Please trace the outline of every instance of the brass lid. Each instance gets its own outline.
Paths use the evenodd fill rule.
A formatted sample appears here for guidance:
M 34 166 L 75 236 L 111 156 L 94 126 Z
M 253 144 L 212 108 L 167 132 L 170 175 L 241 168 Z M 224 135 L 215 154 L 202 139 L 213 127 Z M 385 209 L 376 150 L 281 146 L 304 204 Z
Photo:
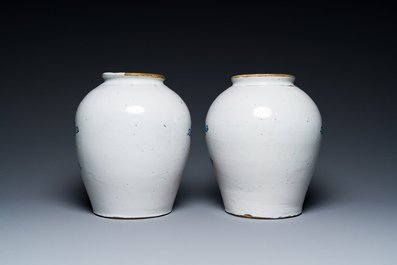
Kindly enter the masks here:
M 243 77 L 268 77 L 272 76 L 287 77 L 295 78 L 295 76 L 287 74 L 242 74 L 240 75 L 236 75 L 231 78 L 231 79 Z
M 144 73 L 128 72 L 106 72 L 102 74 L 102 76 L 107 75 L 112 75 L 112 74 L 116 75 L 133 76 L 143 76 L 157 78 L 165 79 L 165 77 L 164 75 L 148 73 Z
M 123 74 L 126 76 L 146 76 L 150 77 L 159 78 L 165 79 L 165 76 L 163 75 L 158 74 L 146 73 L 139 73 L 127 72 Z

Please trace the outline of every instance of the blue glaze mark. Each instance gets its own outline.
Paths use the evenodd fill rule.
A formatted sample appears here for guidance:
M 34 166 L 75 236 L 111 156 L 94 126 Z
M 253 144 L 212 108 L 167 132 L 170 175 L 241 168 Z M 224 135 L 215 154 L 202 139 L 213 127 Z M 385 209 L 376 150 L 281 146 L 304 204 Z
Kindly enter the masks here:
M 209 129 L 208 125 L 205 125 L 205 133 L 207 133 Z
M 75 126 L 75 136 L 78 132 L 79 134 L 79 127 L 77 126 Z
M 189 128 L 187 135 L 188 136 L 190 137 L 191 135 L 191 128 Z
M 80 164 L 78 162 L 78 165 L 81 172 L 82 168 Z
M 321 125 L 320 132 L 322 135 L 323 133 L 323 127 Z

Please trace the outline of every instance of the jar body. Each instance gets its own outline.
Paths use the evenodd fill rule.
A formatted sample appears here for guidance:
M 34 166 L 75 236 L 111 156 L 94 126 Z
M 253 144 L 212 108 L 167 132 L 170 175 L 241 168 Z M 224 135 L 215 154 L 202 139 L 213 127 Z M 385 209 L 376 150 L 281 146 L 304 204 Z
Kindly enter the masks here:
M 321 117 L 317 107 L 307 94 L 293 85 L 294 77 L 287 75 L 242 75 L 232 79 L 234 84 L 218 96 L 209 109 L 206 120 L 206 141 L 223 200 L 226 212 L 239 216 L 263 218 L 281 218 L 299 215 L 302 211 L 302 206 L 315 166 L 319 152 L 321 141 Z
M 163 84 L 162 76 L 139 74 L 134 76 L 127 73 L 103 73 L 105 82 L 90 92 L 81 102 L 76 113 L 76 143 L 77 155 L 83 180 L 95 214 L 106 217 L 125 218 L 140 218 L 160 216 L 171 212 L 188 156 L 190 145 L 190 129 L 191 123 L 190 114 L 186 105 L 178 95 Z

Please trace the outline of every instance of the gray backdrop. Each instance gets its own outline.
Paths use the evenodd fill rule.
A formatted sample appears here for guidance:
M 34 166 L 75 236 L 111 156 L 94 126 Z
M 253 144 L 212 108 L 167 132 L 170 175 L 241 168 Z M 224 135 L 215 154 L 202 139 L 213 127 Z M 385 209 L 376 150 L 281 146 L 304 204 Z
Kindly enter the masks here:
M 287 2 L 254 4 L 247 2 L 239 2 L 208 5 L 130 2 L 126 3 L 98 2 L 87 4 L 59 1 L 51 6 L 17 2 L 4 7 L 1 18 L 1 87 L 0 264 L 240 264 L 245 263 L 314 264 L 391 264 L 397 260 L 397 182 L 394 167 L 396 163 L 397 109 L 395 105 L 396 45 L 394 22 L 391 7 L 362 2 L 358 5 L 334 2 L 305 5 Z M 186 101 L 192 116 L 192 142 L 190 156 L 172 213 L 164 217 L 139 220 L 116 220 L 97 217 L 93 213 L 79 173 L 74 146 L 74 117 L 78 104 L 87 93 L 102 82 L 100 74 L 106 71 L 147 72 L 166 75 L 165 83 Z M 246 73 L 285 73 L 297 76 L 295 84 L 311 96 L 321 111 L 324 126 L 323 143 L 317 167 L 306 198 L 303 214 L 299 217 L 281 220 L 260 220 L 240 218 L 225 213 L 219 191 L 206 149 L 204 135 L 204 121 L 209 106 L 217 96 L 231 85 L 230 76 Z

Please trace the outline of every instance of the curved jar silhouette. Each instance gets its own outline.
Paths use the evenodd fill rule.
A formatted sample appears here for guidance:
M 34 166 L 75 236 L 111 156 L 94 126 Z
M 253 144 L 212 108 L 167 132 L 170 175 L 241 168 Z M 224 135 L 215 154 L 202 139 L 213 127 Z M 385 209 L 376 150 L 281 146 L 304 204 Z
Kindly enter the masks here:
M 104 82 L 90 92 L 82 101 L 77 109 L 75 121 L 76 125 L 76 132 L 75 136 L 78 160 L 83 180 L 95 214 L 106 217 L 121 218 L 140 218 L 160 216 L 171 212 L 188 156 L 190 145 L 190 134 L 191 118 L 187 107 L 183 100 L 174 92 L 164 85 L 164 76 L 154 74 L 132 73 L 103 73 Z
M 295 76 L 280 74 L 254 74 L 250 75 L 239 75 L 232 78 L 233 85 L 218 96 L 209 109 L 206 119 L 206 140 L 209 153 L 215 172 L 223 200 L 226 212 L 234 215 L 257 218 L 281 218 L 299 215 L 302 211 L 302 207 L 307 190 L 314 171 L 320 148 L 322 133 L 321 117 L 318 108 L 308 95 L 293 84 Z

